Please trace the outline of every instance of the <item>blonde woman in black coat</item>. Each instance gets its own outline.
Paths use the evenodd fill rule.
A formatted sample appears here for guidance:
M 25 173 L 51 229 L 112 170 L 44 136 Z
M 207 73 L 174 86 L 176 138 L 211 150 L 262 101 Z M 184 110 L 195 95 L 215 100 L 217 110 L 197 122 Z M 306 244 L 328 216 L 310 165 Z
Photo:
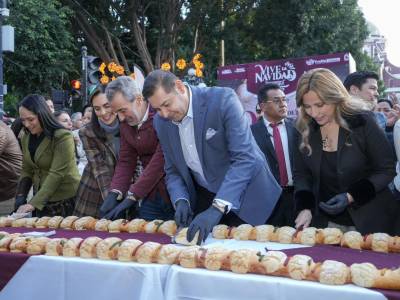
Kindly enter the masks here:
M 393 153 L 384 133 L 377 125 L 372 114 L 364 110 L 363 103 L 357 99 L 351 98 L 339 79 L 334 73 L 327 69 L 315 69 L 303 74 L 298 83 L 296 98 L 299 114 L 297 122 L 298 133 L 294 156 L 294 171 L 295 201 L 297 216 L 295 222 L 297 228 L 310 226 L 323 227 L 337 227 L 345 231 L 354 229 L 364 234 L 375 232 L 399 233 L 400 229 L 394 226 L 399 210 L 399 203 L 394 200 L 392 194 L 387 186 L 392 180 L 395 174 L 395 163 Z

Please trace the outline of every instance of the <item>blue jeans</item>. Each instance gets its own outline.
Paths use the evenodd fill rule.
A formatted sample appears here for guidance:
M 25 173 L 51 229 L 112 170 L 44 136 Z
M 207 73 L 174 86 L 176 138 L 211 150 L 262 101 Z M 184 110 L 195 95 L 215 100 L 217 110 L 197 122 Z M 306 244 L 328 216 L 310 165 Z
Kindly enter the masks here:
M 167 203 L 158 193 L 154 199 L 143 199 L 140 207 L 138 213 L 138 217 L 149 221 L 157 219 L 164 220 L 173 220 L 175 212 L 171 203 L 169 202 Z

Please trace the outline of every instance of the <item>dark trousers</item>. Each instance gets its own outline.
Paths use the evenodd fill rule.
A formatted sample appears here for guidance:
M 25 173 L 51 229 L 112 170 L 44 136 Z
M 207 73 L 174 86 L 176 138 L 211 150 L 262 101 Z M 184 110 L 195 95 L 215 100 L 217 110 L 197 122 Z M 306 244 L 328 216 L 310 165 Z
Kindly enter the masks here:
M 196 206 L 194 210 L 194 216 L 204 211 L 210 207 L 215 197 L 215 194 L 209 191 L 205 188 L 197 184 L 195 180 L 193 180 L 197 194 L 197 201 Z M 227 213 L 229 214 L 224 214 L 219 224 L 224 224 L 230 226 L 238 226 L 242 224 L 246 223 L 238 217 L 235 213 L 231 212 Z
M 287 226 L 294 226 L 294 198 L 293 200 L 294 191 L 293 187 L 287 187 L 282 189 L 282 193 L 274 209 L 272 214 L 266 222 L 266 224 L 274 225 L 278 227 Z

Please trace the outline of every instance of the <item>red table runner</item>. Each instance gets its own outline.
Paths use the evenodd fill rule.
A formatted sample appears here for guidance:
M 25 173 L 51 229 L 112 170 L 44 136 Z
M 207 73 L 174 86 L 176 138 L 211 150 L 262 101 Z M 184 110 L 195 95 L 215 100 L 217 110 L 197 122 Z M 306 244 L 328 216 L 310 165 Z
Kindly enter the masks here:
M 353 263 L 358 263 L 369 262 L 373 264 L 378 268 L 396 268 L 400 267 L 400 254 L 390 253 L 382 253 L 366 250 L 356 250 L 335 246 L 321 245 L 317 245 L 313 247 L 300 248 L 283 250 L 288 256 L 292 256 L 296 254 L 302 254 L 310 256 L 317 262 L 321 262 L 327 259 L 341 261 L 349 266 Z M 149 241 L 158 242 L 162 244 L 166 244 L 171 243 L 171 237 L 163 234 L 133 233 L 112 233 L 89 230 L 83 231 L 56 229 L 56 235 L 51 236 L 51 238 L 67 238 L 80 237 L 84 239 L 91 236 L 97 236 L 101 238 L 114 237 L 118 237 L 124 240 L 133 238 L 145 242 Z M 0 252 L 0 291 L 8 282 L 24 263 L 28 259 L 30 255 L 22 253 L 16 253 Z M 0 231 L 5 231 L 11 233 L 21 233 L 33 231 L 50 231 L 51 229 L 26 228 L 22 227 L 15 228 L 11 227 L 0 228 Z M 379 289 L 373 289 L 385 295 L 389 300 L 400 300 L 400 291 L 385 290 Z
M 322 262 L 328 259 L 342 262 L 349 266 L 354 263 L 361 263 L 368 262 L 373 264 L 378 268 L 400 268 L 400 254 L 392 253 L 383 253 L 366 250 L 356 250 L 337 246 L 321 245 L 317 245 L 313 247 L 300 248 L 283 250 L 289 257 L 298 254 L 308 255 L 316 262 Z M 400 291 L 377 289 L 372 289 L 381 293 L 390 300 L 400 300 Z
M 79 237 L 84 239 L 91 236 L 96 236 L 103 239 L 109 237 L 118 237 L 124 240 L 129 239 L 137 239 L 143 242 L 151 241 L 163 244 L 171 243 L 171 237 L 163 234 L 135 233 L 113 233 L 90 230 L 83 231 L 69 230 L 56 229 L 56 235 L 51 236 L 50 238 L 65 238 L 69 239 L 75 237 Z M 26 261 L 31 256 L 24 253 L 18 253 L 0 252 L 0 292 L 8 282 Z M 41 229 L 35 228 L 15 227 L 0 227 L 0 231 L 5 231 L 11 233 L 22 233 L 34 231 L 44 232 L 53 230 L 48 228 Z

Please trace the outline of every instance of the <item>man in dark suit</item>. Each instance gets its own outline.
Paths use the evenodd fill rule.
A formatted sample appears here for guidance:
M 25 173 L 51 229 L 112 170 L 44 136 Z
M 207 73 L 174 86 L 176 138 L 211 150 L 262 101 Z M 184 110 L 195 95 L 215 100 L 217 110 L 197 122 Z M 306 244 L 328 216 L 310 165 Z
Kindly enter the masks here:
M 175 217 L 178 226 L 189 226 L 187 237 L 189 241 L 193 240 L 195 233 L 199 232 L 198 244 L 205 239 L 214 226 L 221 222 L 231 225 L 237 225 L 244 222 L 254 225 L 264 224 L 272 212 L 280 194 L 281 190 L 266 164 L 265 159 L 251 133 L 248 120 L 236 94 L 231 89 L 218 87 L 202 88 L 186 85 L 172 73 L 156 70 L 147 76 L 143 89 L 143 95 L 158 113 L 153 120 L 164 153 L 167 187 L 176 210 Z
M 282 194 L 274 210 L 267 223 L 276 226 L 290 226 L 294 224 L 293 185 L 292 172 L 293 154 L 293 147 L 294 125 L 292 120 L 286 118 L 288 111 L 286 98 L 284 93 L 277 84 L 269 83 L 260 89 L 258 96 L 258 102 L 263 115 L 251 128 L 256 141 L 265 156 L 270 169 L 275 178 L 282 188 Z

